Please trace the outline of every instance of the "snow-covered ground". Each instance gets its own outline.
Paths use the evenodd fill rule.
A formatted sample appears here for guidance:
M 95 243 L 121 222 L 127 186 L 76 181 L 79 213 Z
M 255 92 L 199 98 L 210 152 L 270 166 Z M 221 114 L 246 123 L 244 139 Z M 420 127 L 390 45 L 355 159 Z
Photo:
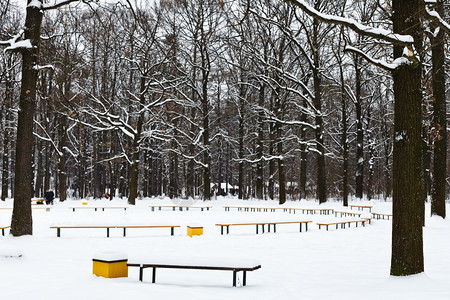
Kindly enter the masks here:
M 82 205 L 81 201 L 56 202 L 51 212 L 40 209 L 33 210 L 33 236 L 20 237 L 0 236 L 0 300 L 43 299 L 234 299 L 450 299 L 450 224 L 448 220 L 427 217 L 424 233 L 425 274 L 399 278 L 389 276 L 391 235 L 391 220 L 373 220 L 371 225 L 341 229 L 319 230 L 316 222 L 341 220 L 333 215 L 306 214 L 282 212 L 257 212 L 225 211 L 222 205 L 255 206 L 277 206 L 277 202 L 259 201 L 240 201 L 235 198 L 220 198 L 209 202 L 161 199 L 137 200 L 137 205 L 126 210 L 78 210 L 74 212 L 68 207 Z M 208 261 L 228 259 L 241 260 L 252 259 L 260 262 L 263 268 L 247 273 L 247 286 L 242 287 L 242 274 L 238 275 L 238 287 L 232 288 L 232 273 L 228 271 L 161 269 L 157 271 L 156 285 L 151 283 L 151 269 L 145 269 L 144 282 L 138 282 L 138 268 L 129 268 L 129 278 L 109 279 L 92 275 L 92 258 L 102 252 L 125 253 L 130 261 L 157 258 L 190 262 L 206 257 Z M 217 222 L 288 221 L 292 220 L 312 220 L 307 232 L 299 232 L 298 225 L 278 225 L 276 233 L 255 234 L 255 226 L 231 227 L 229 235 L 221 235 Z M 164 224 L 180 225 L 170 237 L 170 229 L 129 229 L 125 238 L 121 229 L 111 229 L 110 238 L 106 238 L 106 229 L 62 229 L 60 238 L 56 237 L 56 230 L 48 227 L 60 224 L 96 224 L 141 225 Z M 187 211 L 151 211 L 148 205 L 213 205 L 210 211 L 191 210 Z M 362 203 L 373 205 L 373 212 L 391 213 L 391 202 L 366 201 Z M 186 234 L 186 226 L 192 223 L 204 225 L 204 235 L 190 238 Z M 318 202 L 312 201 L 286 202 L 286 207 L 319 208 Z M 89 200 L 87 205 L 126 205 L 126 200 Z M 0 226 L 10 225 L 11 210 L 0 209 Z M 343 210 L 342 202 L 330 202 L 319 207 Z M 0 207 L 12 207 L 12 201 L 0 202 Z M 371 216 L 366 210 L 364 216 Z

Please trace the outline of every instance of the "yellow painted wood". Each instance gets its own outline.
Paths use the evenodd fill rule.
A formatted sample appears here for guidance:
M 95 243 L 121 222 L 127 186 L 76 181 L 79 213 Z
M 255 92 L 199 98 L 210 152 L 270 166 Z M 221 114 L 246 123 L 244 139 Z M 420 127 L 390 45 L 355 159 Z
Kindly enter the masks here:
M 97 275 L 98 276 L 109 278 L 128 277 L 128 272 L 127 261 L 111 262 L 99 261 L 93 260 L 93 274 Z
M 202 235 L 203 233 L 203 227 L 193 227 L 187 226 L 187 235 L 191 237 L 194 235 Z

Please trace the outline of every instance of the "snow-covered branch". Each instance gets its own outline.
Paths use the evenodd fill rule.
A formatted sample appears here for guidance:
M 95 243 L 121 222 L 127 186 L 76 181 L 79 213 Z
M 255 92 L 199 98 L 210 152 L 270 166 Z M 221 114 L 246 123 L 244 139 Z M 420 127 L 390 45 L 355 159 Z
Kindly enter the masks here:
M 400 66 L 404 65 L 413 64 L 412 63 L 408 58 L 403 56 L 395 59 L 392 63 L 389 63 L 383 60 L 376 59 L 371 57 L 366 53 L 356 48 L 350 46 L 346 46 L 344 50 L 344 52 L 351 52 L 361 56 L 370 63 L 376 66 L 386 70 L 388 71 L 392 71 L 396 70 Z
M 341 25 L 349 28 L 359 34 L 386 41 L 393 44 L 408 46 L 412 45 L 414 41 L 413 37 L 409 35 L 403 35 L 394 33 L 391 31 L 381 28 L 376 28 L 364 25 L 359 23 L 353 19 L 349 18 L 331 15 L 322 13 L 318 11 L 309 5 L 306 1 L 302 0 L 283 0 L 292 4 L 302 9 L 306 13 L 311 16 L 323 22 L 337 25 Z
M 450 24 L 445 21 L 437 12 L 428 8 L 425 8 L 425 10 L 427 14 L 426 15 L 428 18 L 429 19 L 433 21 L 438 25 L 440 29 L 444 30 L 447 34 L 450 34 Z

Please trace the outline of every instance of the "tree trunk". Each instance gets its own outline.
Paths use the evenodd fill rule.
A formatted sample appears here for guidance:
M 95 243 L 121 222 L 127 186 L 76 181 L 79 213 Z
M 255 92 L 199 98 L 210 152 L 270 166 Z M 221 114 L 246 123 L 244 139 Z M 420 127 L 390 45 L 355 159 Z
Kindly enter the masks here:
M 264 117 L 264 113 L 263 109 L 265 100 L 265 83 L 261 83 L 260 85 L 258 103 L 259 107 L 258 116 L 258 133 L 256 149 L 257 159 L 258 161 L 256 165 L 256 198 L 259 199 L 263 199 L 264 170 L 263 152 L 264 140 L 264 125 L 263 121 Z
M 34 5 L 27 6 L 27 10 L 25 24 L 25 39 L 29 39 L 34 48 L 23 50 L 22 55 L 23 64 L 22 69 L 21 89 L 20 93 L 18 119 L 16 151 L 14 190 L 14 205 L 11 222 L 11 234 L 14 236 L 31 235 L 33 232 L 32 227 L 32 220 L 31 199 L 33 194 L 32 187 L 33 178 L 32 165 L 33 133 L 34 117 L 36 102 L 36 91 L 37 71 L 34 67 L 38 65 L 39 59 L 40 37 L 40 32 L 43 14 L 41 8 Z M 28 0 L 28 4 L 32 0 Z
M 316 137 L 317 159 L 317 197 L 319 201 L 319 204 L 327 202 L 326 187 L 325 160 L 324 135 L 323 120 L 321 102 L 321 86 L 320 63 L 320 54 L 319 50 L 320 48 L 318 32 L 319 22 L 318 20 L 314 19 L 313 24 L 313 34 L 312 38 L 313 52 L 313 59 L 314 65 L 313 72 L 314 94 L 314 98 L 313 103 L 318 113 L 316 114 L 315 119 L 316 127 L 315 131 Z M 319 9 L 322 1 L 315 1 L 315 8 Z
M 61 202 L 65 201 L 67 197 L 67 181 L 66 158 L 65 151 L 67 136 L 67 116 L 62 115 L 60 119 L 60 145 L 59 150 L 61 155 L 59 157 L 58 171 L 59 179 L 59 197 Z
M 422 102 L 421 85 L 422 66 L 415 56 L 411 65 L 402 65 L 393 72 L 395 101 L 394 108 L 394 138 L 393 181 L 393 210 L 392 233 L 391 275 L 398 276 L 405 276 L 424 272 L 423 243 L 422 227 L 424 223 L 423 179 L 422 158 L 422 129 L 421 106 Z M 422 11 L 421 1 L 399 0 L 392 0 L 394 33 L 411 35 L 414 39 L 415 49 L 420 53 L 422 46 L 422 36 L 418 11 Z M 402 57 L 404 46 L 394 45 L 394 58 Z
M 341 85 L 341 94 L 342 116 L 342 132 L 341 141 L 343 149 L 343 189 L 342 193 L 343 201 L 343 206 L 348 206 L 348 196 L 349 192 L 348 181 L 348 162 L 349 158 L 347 130 L 347 104 L 345 96 L 346 92 L 345 91 L 345 86 L 343 69 L 342 62 L 339 65 L 340 69 Z
M 356 128 L 357 132 L 356 141 L 356 165 L 355 188 L 355 196 L 360 199 L 364 198 L 363 197 L 364 177 L 364 150 L 363 146 L 364 142 L 363 125 L 362 109 L 361 88 L 361 71 L 359 65 L 360 57 L 356 57 L 354 60 L 355 74 L 355 88 L 356 92 L 355 94 L 356 100 L 355 104 L 356 116 Z
M 434 139 L 434 153 L 433 170 L 434 168 L 433 178 L 431 204 L 431 214 L 440 216 L 446 218 L 446 208 L 445 204 L 446 192 L 447 140 L 446 100 L 445 93 L 445 81 L 446 77 L 445 72 L 445 54 L 444 49 L 445 43 L 444 36 L 445 34 L 443 30 L 440 30 L 436 37 L 432 41 L 433 87 L 433 92 L 435 100 L 434 103 L 433 123 L 435 132 Z M 441 0 L 437 2 L 436 11 L 442 16 L 444 16 L 444 2 Z

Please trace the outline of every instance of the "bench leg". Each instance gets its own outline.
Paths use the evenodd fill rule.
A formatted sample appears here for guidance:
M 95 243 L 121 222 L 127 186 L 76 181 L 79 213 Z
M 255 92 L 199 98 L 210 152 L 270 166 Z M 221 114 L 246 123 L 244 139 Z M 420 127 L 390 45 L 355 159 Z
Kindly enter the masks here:
M 223 226 L 221 226 L 221 235 L 223 235 Z
M 57 228 L 57 237 L 60 237 L 60 228 Z
M 123 235 L 125 238 L 126 234 L 126 228 L 123 228 Z
M 156 267 L 153 267 L 152 274 L 152 283 L 155 283 L 156 281 Z
M 233 270 L 233 287 L 236 287 L 236 277 L 237 271 L 235 270 Z
M 140 266 L 139 269 L 139 281 L 141 281 L 142 283 L 143 279 L 143 268 L 144 270 L 143 266 Z
M 305 229 L 306 227 L 305 232 L 309 231 L 308 230 L 308 223 L 305 223 Z
M 258 225 L 256 225 L 256 234 L 258 234 Z
M 274 233 L 276 233 L 276 224 L 273 224 L 274 228 Z M 245 275 L 245 270 L 244 273 Z
M 171 236 L 175 235 L 174 234 L 174 227 L 171 227 Z
M 109 239 L 110 234 L 109 229 L 111 228 L 106 228 L 107 230 L 107 236 Z
M 75 212 L 75 208 L 73 208 L 73 212 Z
M 4 228 L 2 228 L 2 236 L 6 235 L 5 234 Z
M 302 232 L 302 224 L 301 222 L 299 228 L 300 226 L 300 232 Z M 319 228 L 320 230 L 320 226 L 319 224 Z
M 246 286 L 246 272 L 248 272 L 244 270 L 243 273 L 243 286 Z

